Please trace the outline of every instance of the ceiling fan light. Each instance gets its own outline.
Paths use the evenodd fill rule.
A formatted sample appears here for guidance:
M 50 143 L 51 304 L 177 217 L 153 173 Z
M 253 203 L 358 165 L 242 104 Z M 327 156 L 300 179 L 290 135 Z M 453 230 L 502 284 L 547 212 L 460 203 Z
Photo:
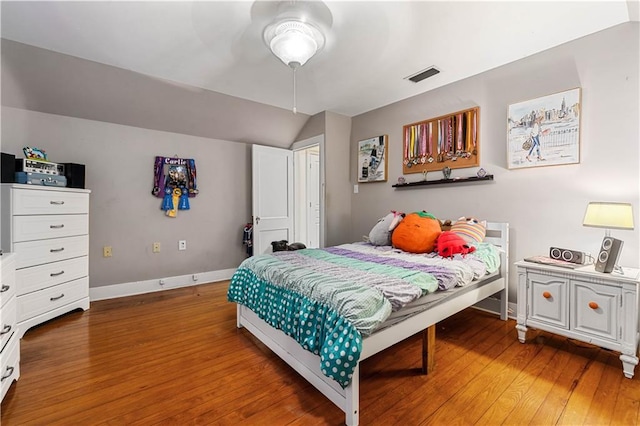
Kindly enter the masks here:
M 287 65 L 292 67 L 304 65 L 310 58 L 314 56 L 321 46 L 319 43 L 324 40 L 323 35 L 316 29 L 300 21 L 292 20 L 287 20 L 276 25 L 269 34 L 265 33 L 270 48 L 274 55 Z

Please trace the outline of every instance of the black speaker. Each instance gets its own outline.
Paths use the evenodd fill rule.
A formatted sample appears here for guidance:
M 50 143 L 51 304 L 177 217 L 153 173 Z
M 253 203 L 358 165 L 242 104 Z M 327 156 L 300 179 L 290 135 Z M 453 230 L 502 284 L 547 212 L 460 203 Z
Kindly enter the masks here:
M 619 257 L 623 245 L 623 241 L 607 236 L 603 240 L 598 257 L 597 257 L 595 265 L 595 270 L 599 272 L 609 273 L 613 271 Z
M 65 172 L 65 176 L 67 180 L 67 187 L 85 189 L 85 165 L 81 164 L 71 163 L 64 163 Z
M 553 259 L 579 264 L 585 264 L 585 255 L 583 252 L 572 250 L 559 248 L 555 247 L 551 247 L 549 256 Z
M 10 154 L 6 153 L 1 153 L 1 169 L 0 174 L 1 176 L 0 181 L 3 183 L 15 183 L 15 155 Z

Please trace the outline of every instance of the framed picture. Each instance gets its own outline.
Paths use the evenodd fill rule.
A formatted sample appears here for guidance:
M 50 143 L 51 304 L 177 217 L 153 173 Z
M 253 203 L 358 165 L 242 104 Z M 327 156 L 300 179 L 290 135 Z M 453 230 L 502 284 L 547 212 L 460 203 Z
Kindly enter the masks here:
M 383 182 L 387 181 L 387 172 L 388 168 L 387 164 L 388 152 L 388 134 L 367 139 L 358 142 L 358 182 Z
M 508 145 L 507 149 L 509 169 L 557 165 L 575 164 L 580 162 L 580 144 L 581 88 L 576 88 L 562 92 L 510 105 L 508 109 Z

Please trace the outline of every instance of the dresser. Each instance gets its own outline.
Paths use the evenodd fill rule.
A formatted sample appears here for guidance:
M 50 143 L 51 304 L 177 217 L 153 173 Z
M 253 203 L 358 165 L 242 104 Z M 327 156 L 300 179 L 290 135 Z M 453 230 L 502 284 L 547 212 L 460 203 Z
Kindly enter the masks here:
M 79 308 L 85 310 L 89 308 L 88 246 L 89 236 L 89 190 L 16 184 L 2 184 L 1 190 L 2 206 L 2 249 L 14 253 L 16 257 L 17 312 L 18 336 L 22 337 L 29 328 L 65 313 Z
M 20 374 L 19 363 L 20 358 L 19 345 L 20 341 L 17 331 L 17 312 L 15 274 L 15 255 L 11 253 L 4 253 L 0 258 L 0 401 L 3 399 L 12 383 L 19 378 Z
M 638 323 L 640 270 L 631 268 L 623 268 L 623 273 L 604 273 L 596 272 L 593 265 L 583 266 L 572 269 L 522 261 L 515 263 L 518 273 L 517 322 L 516 328 L 520 342 L 525 343 L 528 327 L 543 330 L 619 352 L 624 374 L 627 378 L 632 378 L 638 361 L 639 328 Z

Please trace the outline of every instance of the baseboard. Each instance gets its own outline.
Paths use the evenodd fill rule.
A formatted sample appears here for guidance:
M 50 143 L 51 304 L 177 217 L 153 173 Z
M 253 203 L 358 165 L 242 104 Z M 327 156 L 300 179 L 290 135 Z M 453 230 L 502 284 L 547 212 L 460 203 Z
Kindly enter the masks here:
M 90 301 L 96 301 L 142 294 L 166 290 L 175 288 L 192 286 L 200 284 L 227 280 L 231 278 L 236 269 L 230 269 L 197 273 L 193 274 L 125 283 L 89 288 Z

